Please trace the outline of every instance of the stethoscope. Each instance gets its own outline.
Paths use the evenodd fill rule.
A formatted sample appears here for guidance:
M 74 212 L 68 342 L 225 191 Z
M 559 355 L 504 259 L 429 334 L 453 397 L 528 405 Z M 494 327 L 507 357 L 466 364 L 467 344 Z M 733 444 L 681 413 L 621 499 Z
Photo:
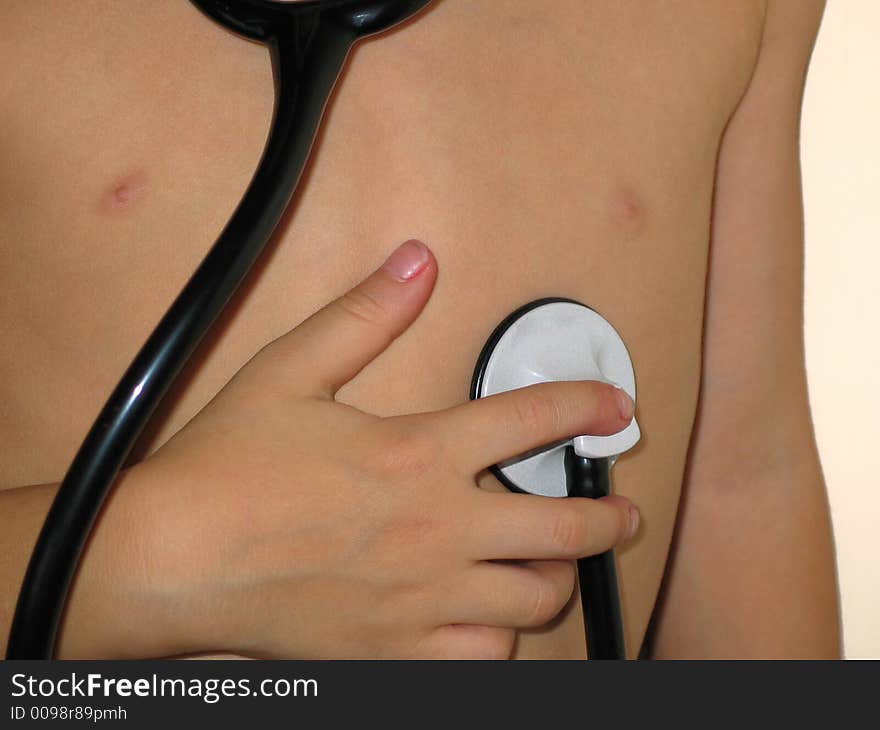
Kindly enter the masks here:
M 471 398 L 479 398 L 543 382 L 573 380 L 595 380 L 611 383 L 621 388 L 635 401 L 635 375 L 630 356 L 619 334 L 598 312 L 576 301 L 562 298 L 547 298 L 534 301 L 519 308 L 502 321 L 490 336 L 478 358 L 471 385 Z M 576 497 L 599 498 L 611 494 L 611 469 L 619 456 L 633 447 L 641 437 L 639 427 L 634 417 L 623 430 L 607 436 L 581 435 L 519 456 L 489 468 L 495 477 L 511 490 L 553 497 Z M 576 561 L 588 655 L 590 659 L 626 659 L 620 598 L 613 550 Z
M 19 595 L 7 647 L 7 659 L 47 659 L 53 656 L 59 622 L 80 554 L 102 504 L 134 444 L 172 383 L 261 253 L 293 196 L 335 83 L 354 42 L 405 21 L 427 6 L 431 0 L 307 0 L 292 3 L 273 0 L 190 0 L 226 28 L 269 47 L 275 83 L 275 103 L 272 125 L 260 163 L 236 210 L 215 243 L 141 349 L 110 396 L 84 440 L 60 486 L 38 538 Z M 479 360 L 470 397 L 479 397 L 544 379 L 612 379 L 635 397 L 633 370 L 618 357 L 622 343 L 608 324 L 585 306 L 562 300 L 543 300 L 516 311 L 494 332 Z M 600 497 L 610 489 L 610 443 L 595 452 L 598 437 L 582 436 L 567 444 L 492 469 L 502 482 L 514 489 L 535 492 L 535 485 L 549 485 L 560 494 Z M 610 552 L 578 562 L 590 657 L 625 658 L 614 559 Z M 583 347 L 595 349 L 592 368 L 587 358 L 575 366 L 535 371 L 521 355 L 534 348 L 522 337 L 536 319 L 551 319 L 554 327 L 538 326 L 545 335 L 556 330 L 555 351 L 567 350 L 574 337 L 595 333 Z M 639 431 L 633 420 L 628 440 L 616 442 L 613 453 L 620 454 Z M 611 340 L 618 355 L 602 354 Z M 577 321 L 585 315 L 592 324 L 584 329 Z M 558 362 L 575 362 L 577 355 L 565 355 Z M 548 475 L 561 467 L 563 487 L 559 478 Z M 564 322 L 571 323 L 562 331 L 553 328 Z

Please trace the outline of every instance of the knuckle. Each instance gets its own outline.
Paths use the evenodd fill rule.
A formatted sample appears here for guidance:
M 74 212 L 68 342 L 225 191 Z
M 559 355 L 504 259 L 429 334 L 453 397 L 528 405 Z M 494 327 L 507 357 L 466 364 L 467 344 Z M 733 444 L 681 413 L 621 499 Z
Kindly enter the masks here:
M 556 430 L 562 421 L 562 413 L 558 401 L 542 389 L 528 389 L 515 400 L 515 415 L 518 421 L 522 426 L 530 431 L 541 431 L 547 429 Z
M 526 615 L 526 627 L 536 627 L 544 625 L 553 619 L 562 607 L 557 594 L 548 581 L 542 580 L 537 582 L 528 600 L 529 606 Z
M 403 516 L 393 522 L 387 531 L 385 545 L 386 549 L 393 546 L 397 549 L 391 551 L 401 555 L 406 555 L 415 546 L 434 543 L 440 540 L 438 534 L 445 532 L 445 523 L 426 511 L 421 513 L 414 513 Z
M 416 478 L 424 475 L 435 467 L 438 459 L 436 441 L 426 429 L 411 427 L 396 428 L 379 443 L 370 453 L 367 458 L 369 471 L 374 472 L 386 477 L 395 477 Z
M 583 524 L 572 511 L 561 511 L 554 519 L 551 531 L 551 547 L 563 557 L 576 557 L 581 550 L 584 539 L 585 528 Z
M 362 288 L 358 287 L 347 292 L 338 300 L 339 308 L 345 313 L 358 320 L 371 325 L 380 325 L 389 320 L 389 313 L 385 306 L 375 297 Z
M 598 509 L 596 514 L 597 523 L 594 538 L 597 551 L 612 549 L 615 545 L 625 542 L 630 526 L 628 509 L 620 507 L 617 502 L 617 497 L 599 499 L 595 504 Z

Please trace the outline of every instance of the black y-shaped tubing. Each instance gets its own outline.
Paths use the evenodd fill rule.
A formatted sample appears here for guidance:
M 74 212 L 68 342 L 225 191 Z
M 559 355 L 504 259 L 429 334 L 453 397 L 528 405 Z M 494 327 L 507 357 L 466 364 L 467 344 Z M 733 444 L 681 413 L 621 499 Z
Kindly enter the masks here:
M 53 656 L 59 622 L 81 551 L 113 482 L 149 418 L 197 346 L 261 253 L 290 201 L 308 157 L 327 102 L 352 45 L 361 37 L 389 28 L 426 6 L 431 0 L 317 0 L 284 4 L 267 0 L 192 0 L 200 9 L 233 31 L 269 46 L 273 65 L 276 99 L 272 126 L 258 169 L 235 212 L 218 239 L 134 359 L 94 423 L 61 484 L 39 536 L 21 588 L 7 646 L 7 659 L 47 659 Z

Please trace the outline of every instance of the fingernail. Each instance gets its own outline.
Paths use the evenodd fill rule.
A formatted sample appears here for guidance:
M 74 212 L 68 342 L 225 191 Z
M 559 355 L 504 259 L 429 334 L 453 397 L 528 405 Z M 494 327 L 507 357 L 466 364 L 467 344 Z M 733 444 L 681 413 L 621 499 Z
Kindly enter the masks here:
M 395 278 L 402 282 L 412 280 L 425 269 L 429 259 L 428 249 L 420 242 L 416 240 L 409 240 L 396 249 L 381 267 Z
M 640 517 L 638 509 L 634 506 L 630 504 L 629 511 L 629 527 L 627 535 L 625 539 L 628 540 L 632 539 L 639 527 Z
M 615 386 L 619 409 L 621 417 L 622 418 L 628 421 L 632 419 L 634 411 L 634 403 L 627 393 L 621 388 Z

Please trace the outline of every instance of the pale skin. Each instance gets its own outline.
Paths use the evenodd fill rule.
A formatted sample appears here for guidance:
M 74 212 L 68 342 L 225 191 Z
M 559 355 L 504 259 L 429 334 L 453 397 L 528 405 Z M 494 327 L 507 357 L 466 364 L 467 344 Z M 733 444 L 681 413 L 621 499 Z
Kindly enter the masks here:
M 797 141 L 802 84 L 823 7 L 815 2 L 588 3 L 560 0 L 549 14 L 532 3 L 442 0 L 421 18 L 354 52 L 299 195 L 263 262 L 173 394 L 117 485 L 84 556 L 61 632 L 60 656 L 153 656 L 222 651 L 257 657 L 348 656 L 583 657 L 584 645 L 571 559 L 617 547 L 629 656 L 646 643 L 657 657 L 835 657 L 840 653 L 834 562 L 827 502 L 809 415 L 802 341 L 802 219 Z M 1 317 L 8 346 L 0 353 L 0 591 L 0 632 L 4 637 L 30 547 L 65 466 L 116 377 L 228 217 L 258 157 L 270 113 L 271 80 L 264 51 L 216 28 L 185 2 L 158 1 L 145 10 L 94 0 L 67 9 L 64 22 L 38 4 L 12 1 L 0 9 L 2 27 L 26 29 L 0 48 L 2 68 L 16 69 L 0 98 L 0 237 Z M 465 404 L 473 362 L 488 333 L 511 309 L 540 296 L 569 296 L 594 306 L 621 331 L 635 363 L 642 442 L 614 468 L 615 498 L 594 503 L 503 494 L 485 466 L 560 435 L 610 432 L 623 426 L 612 389 L 597 383 L 556 384 L 482 403 Z M 427 255 L 416 276 L 403 281 L 378 265 L 398 243 Z M 642 522 L 631 538 L 631 505 Z

